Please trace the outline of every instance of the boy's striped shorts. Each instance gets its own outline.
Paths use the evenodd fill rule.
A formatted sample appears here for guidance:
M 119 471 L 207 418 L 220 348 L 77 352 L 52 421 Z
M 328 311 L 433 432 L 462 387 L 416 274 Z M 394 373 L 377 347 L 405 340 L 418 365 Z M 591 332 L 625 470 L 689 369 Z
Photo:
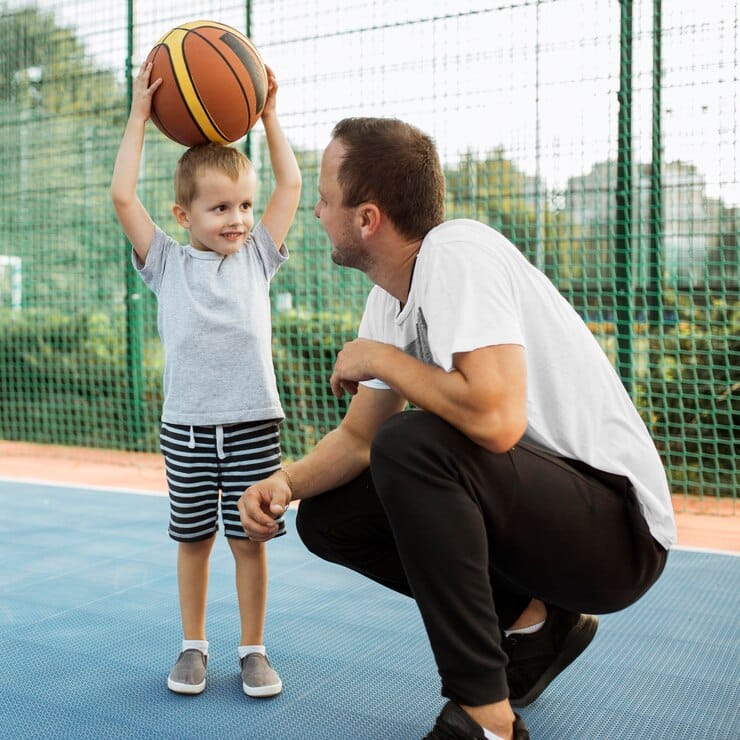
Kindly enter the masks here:
M 160 444 L 165 461 L 170 503 L 169 535 L 176 541 L 183 542 L 203 540 L 213 535 L 219 528 L 218 514 L 219 498 L 225 537 L 248 539 L 240 522 L 237 501 L 249 486 L 267 477 L 281 467 L 279 420 L 269 420 L 228 425 L 195 426 L 161 423 Z M 280 516 L 280 535 L 284 534 L 284 521 Z

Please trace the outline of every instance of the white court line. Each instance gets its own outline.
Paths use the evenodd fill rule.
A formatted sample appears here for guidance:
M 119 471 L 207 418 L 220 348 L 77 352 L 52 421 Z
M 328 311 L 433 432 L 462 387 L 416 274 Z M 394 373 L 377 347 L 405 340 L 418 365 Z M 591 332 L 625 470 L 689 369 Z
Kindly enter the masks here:
M 40 485 L 53 488 L 63 488 L 76 490 L 93 491 L 99 491 L 128 494 L 134 494 L 150 496 L 168 497 L 168 492 L 159 490 L 141 489 L 124 488 L 100 485 L 68 483 L 64 482 L 57 482 L 41 479 L 19 478 L 0 476 L 0 482 L 20 484 Z M 289 508 L 296 508 L 299 501 L 293 501 L 289 504 Z
M 63 488 L 79 490 L 112 492 L 130 494 L 137 494 L 149 496 L 169 496 L 166 491 L 143 489 L 124 488 L 109 486 L 60 482 L 41 479 L 19 478 L 0 476 L 0 482 L 5 482 L 19 484 L 41 485 L 54 488 Z
M 740 553 L 732 551 L 699 547 L 679 545 L 673 545 L 670 550 L 678 550 L 711 554 L 727 555 L 736 557 L 740 557 Z

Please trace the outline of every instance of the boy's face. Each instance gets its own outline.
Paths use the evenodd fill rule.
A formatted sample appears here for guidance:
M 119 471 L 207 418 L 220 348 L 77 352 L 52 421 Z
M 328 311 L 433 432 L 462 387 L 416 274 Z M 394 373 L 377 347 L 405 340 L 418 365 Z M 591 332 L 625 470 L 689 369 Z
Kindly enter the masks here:
M 207 169 L 199 172 L 195 198 L 187 208 L 175 204 L 173 212 L 181 226 L 189 230 L 192 245 L 195 249 L 203 251 L 213 251 L 219 254 L 228 255 L 237 252 L 248 236 L 254 224 L 253 206 L 257 183 L 255 170 L 251 169 L 240 172 L 238 180 L 232 180 L 226 173 L 213 169 Z

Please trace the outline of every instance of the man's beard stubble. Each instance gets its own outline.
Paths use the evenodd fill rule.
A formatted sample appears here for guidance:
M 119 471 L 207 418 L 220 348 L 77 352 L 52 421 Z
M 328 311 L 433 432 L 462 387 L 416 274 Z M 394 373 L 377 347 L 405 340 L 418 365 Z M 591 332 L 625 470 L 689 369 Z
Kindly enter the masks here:
M 340 241 L 332 246 L 331 257 L 333 262 L 339 266 L 350 268 L 357 269 L 365 273 L 374 265 L 375 260 L 367 251 L 361 241 L 353 235 L 348 228 L 343 233 Z

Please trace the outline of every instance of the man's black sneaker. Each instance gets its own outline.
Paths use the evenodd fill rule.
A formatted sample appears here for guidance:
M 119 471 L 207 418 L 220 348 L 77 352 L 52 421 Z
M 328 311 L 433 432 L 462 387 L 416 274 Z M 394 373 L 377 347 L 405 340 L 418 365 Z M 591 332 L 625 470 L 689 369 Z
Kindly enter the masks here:
M 474 721 L 465 711 L 452 701 L 448 701 L 443 708 L 432 730 L 423 740 L 485 740 L 483 728 Z M 531 740 L 526 724 L 520 716 L 515 714 L 515 720 L 513 728 L 514 740 Z
M 506 671 L 510 694 L 509 701 L 513 707 L 524 707 L 536 700 L 553 679 L 580 655 L 591 642 L 598 628 L 598 618 L 593 615 L 586 615 L 569 612 L 558 607 L 547 605 L 548 613 L 545 623 L 537 632 L 529 634 L 512 634 L 502 639 L 502 647 L 509 659 Z

